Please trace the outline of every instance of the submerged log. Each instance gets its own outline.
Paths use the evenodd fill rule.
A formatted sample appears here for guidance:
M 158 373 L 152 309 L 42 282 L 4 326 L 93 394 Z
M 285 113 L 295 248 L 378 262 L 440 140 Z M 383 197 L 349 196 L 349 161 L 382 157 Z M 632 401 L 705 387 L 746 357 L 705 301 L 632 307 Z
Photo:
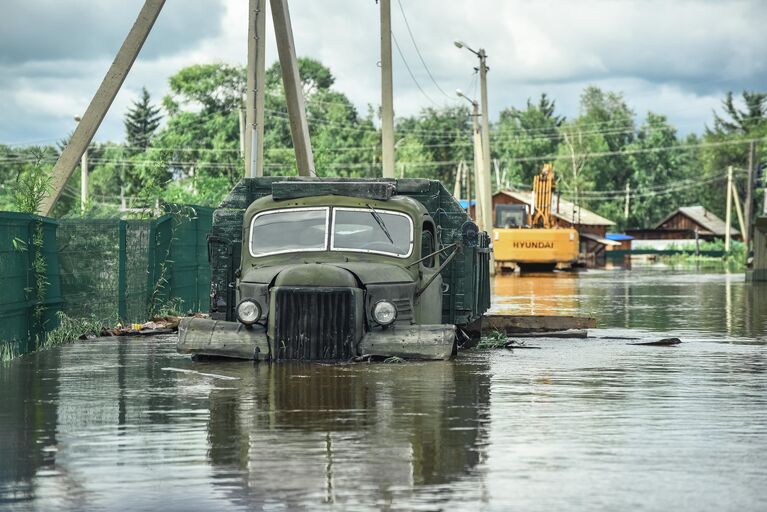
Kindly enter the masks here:
M 634 343 L 630 343 L 627 345 L 650 346 L 674 346 L 682 343 L 681 339 L 674 337 L 670 338 L 665 338 L 658 340 L 651 341 L 645 342 Z
M 558 331 L 526 332 L 516 333 L 512 334 L 514 338 L 587 338 L 589 333 L 585 330 L 577 329 L 568 329 L 570 330 Z

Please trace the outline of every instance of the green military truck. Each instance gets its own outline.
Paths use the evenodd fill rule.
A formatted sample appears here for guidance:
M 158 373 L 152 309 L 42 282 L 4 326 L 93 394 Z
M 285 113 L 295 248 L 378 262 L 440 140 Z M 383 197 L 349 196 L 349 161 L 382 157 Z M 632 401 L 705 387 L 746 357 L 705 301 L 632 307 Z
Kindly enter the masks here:
M 179 327 L 179 353 L 271 361 L 290 360 L 346 360 L 362 356 L 450 359 L 465 336 L 462 328 L 478 320 L 489 306 L 489 236 L 478 229 L 458 203 L 438 181 L 420 179 L 376 180 L 265 177 L 243 179 L 215 212 L 208 243 L 212 274 L 210 318 L 185 318 Z

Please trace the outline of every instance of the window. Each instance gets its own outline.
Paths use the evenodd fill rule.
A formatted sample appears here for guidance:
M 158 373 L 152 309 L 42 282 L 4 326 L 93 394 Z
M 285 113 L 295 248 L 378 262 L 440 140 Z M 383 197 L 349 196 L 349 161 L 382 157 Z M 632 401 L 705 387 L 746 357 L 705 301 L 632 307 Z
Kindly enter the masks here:
M 319 251 L 327 250 L 327 239 L 329 208 L 300 208 L 265 211 L 254 216 L 251 226 L 250 252 L 252 256 L 264 256 L 274 254 L 294 252 Z
M 371 208 L 335 208 L 331 238 L 331 250 L 340 251 L 363 252 L 390 255 L 405 258 L 411 256 L 413 243 L 413 223 L 411 218 L 403 213 Z
M 502 228 L 523 227 L 527 225 L 527 209 L 525 205 L 498 205 L 496 208 L 496 218 L 495 227 Z
M 424 224 L 423 228 L 421 248 L 421 258 L 425 258 L 430 255 L 432 255 L 426 259 L 421 263 L 428 268 L 432 268 L 435 263 L 435 255 L 431 254 L 435 251 L 434 235 L 430 224 Z

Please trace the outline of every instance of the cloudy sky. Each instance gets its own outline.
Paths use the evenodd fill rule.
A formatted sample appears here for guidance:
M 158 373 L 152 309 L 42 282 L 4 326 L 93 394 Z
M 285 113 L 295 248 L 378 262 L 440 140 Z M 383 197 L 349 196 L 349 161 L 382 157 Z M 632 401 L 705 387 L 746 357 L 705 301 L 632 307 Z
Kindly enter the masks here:
M 682 133 L 700 132 L 727 90 L 764 89 L 767 85 L 767 54 L 764 50 L 767 1 L 577 0 L 392 0 L 393 33 L 405 60 L 394 50 L 395 111 L 400 116 L 415 114 L 423 107 L 453 103 L 456 87 L 472 93 L 475 56 L 452 45 L 457 38 L 489 54 L 489 93 L 492 119 L 506 106 L 523 106 L 526 99 L 547 92 L 566 116 L 577 115 L 579 93 L 589 84 L 624 92 L 631 107 L 641 116 L 649 110 L 666 114 Z M 3 0 L 0 18 L 0 143 L 23 144 L 53 142 L 69 133 L 95 91 L 143 2 L 139 0 Z M 166 92 L 167 78 L 180 68 L 194 63 L 217 62 L 245 64 L 248 0 L 167 0 L 164 10 L 97 136 L 96 140 L 123 140 L 122 114 L 144 85 L 157 101 Z M 380 104 L 379 72 L 378 7 L 374 0 L 290 0 L 297 53 L 317 58 L 329 66 L 337 77 L 336 88 L 347 94 L 364 113 L 368 104 Z M 400 2 L 421 54 L 437 84 L 430 79 L 407 31 Z M 277 59 L 272 31 L 267 40 L 269 62 Z M 409 65 L 423 92 L 409 75 L 404 63 Z

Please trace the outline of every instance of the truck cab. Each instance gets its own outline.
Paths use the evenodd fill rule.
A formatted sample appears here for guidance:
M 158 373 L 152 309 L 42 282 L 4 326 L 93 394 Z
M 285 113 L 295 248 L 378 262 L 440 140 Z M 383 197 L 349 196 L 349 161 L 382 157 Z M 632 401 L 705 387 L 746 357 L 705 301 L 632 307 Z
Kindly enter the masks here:
M 274 360 L 345 360 L 362 356 L 445 359 L 456 353 L 456 324 L 444 322 L 444 297 L 447 291 L 442 274 L 465 244 L 456 242 L 447 247 L 443 242 L 440 227 L 422 202 L 406 195 L 395 195 L 393 185 L 374 183 L 369 186 L 338 183 L 331 187 L 289 183 L 274 186 L 273 193 L 253 200 L 242 214 L 240 256 L 234 278 L 233 316 L 227 321 L 211 319 L 185 319 L 180 326 L 179 350 L 186 353 Z

